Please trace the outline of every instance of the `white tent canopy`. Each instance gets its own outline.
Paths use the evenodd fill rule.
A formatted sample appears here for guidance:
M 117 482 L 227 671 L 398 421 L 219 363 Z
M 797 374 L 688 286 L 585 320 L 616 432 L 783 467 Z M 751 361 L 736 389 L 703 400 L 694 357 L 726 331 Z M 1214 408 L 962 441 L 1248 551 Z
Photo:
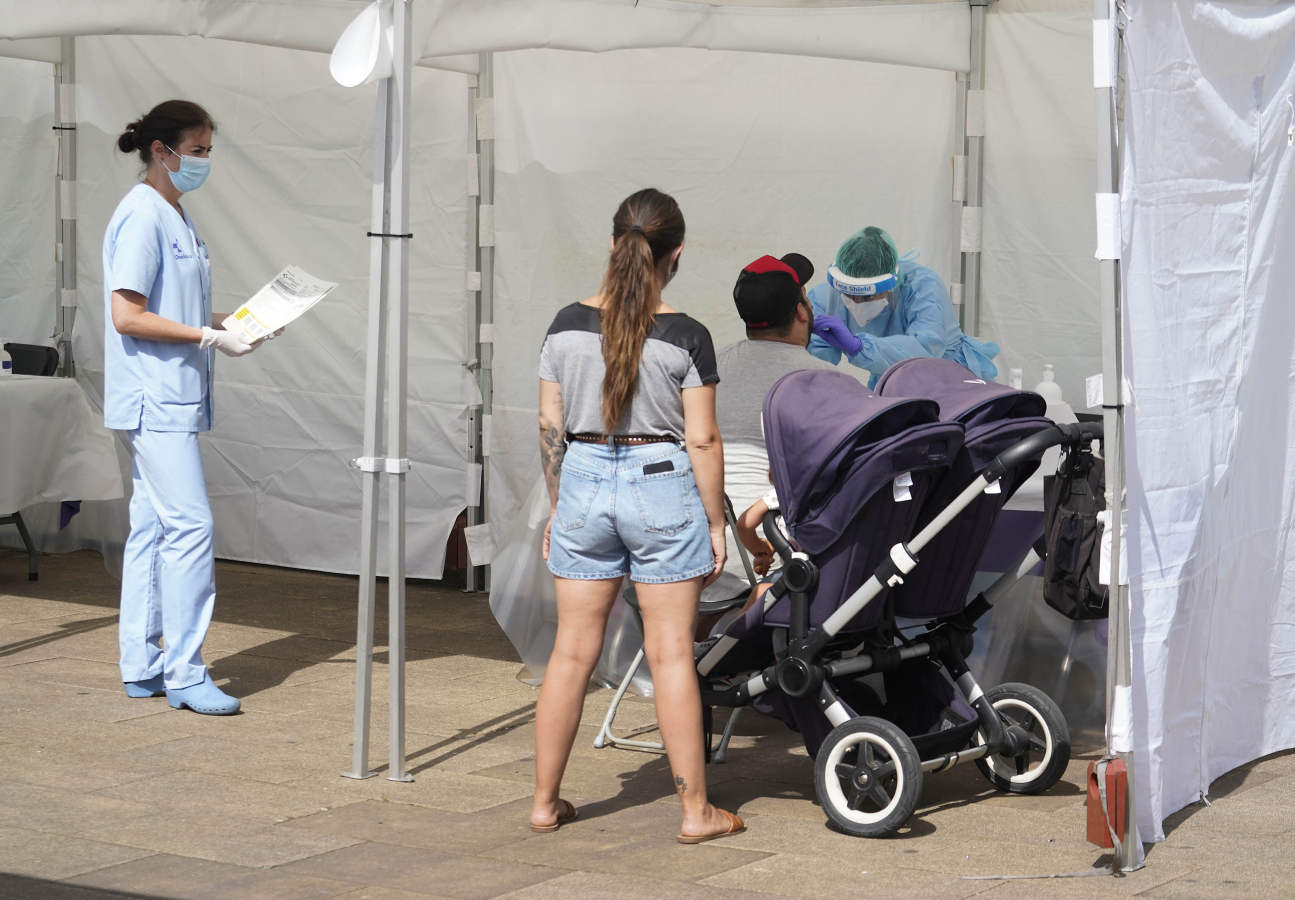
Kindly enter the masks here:
M 782 9 L 766 3 L 700 3 L 672 0 L 498 0 L 486 4 L 473 0 L 429 0 L 418 5 L 413 26 L 414 58 L 420 63 L 475 72 L 477 53 L 542 47 L 586 51 L 670 47 L 737 50 L 872 61 L 966 71 L 969 66 L 969 21 L 966 4 L 957 0 L 925 0 L 921 2 L 828 2 L 790 5 Z M 210 0 L 177 4 L 171 0 L 125 0 L 107 5 L 96 0 L 65 0 L 29 9 L 3 29 L 9 39 L 29 39 L 27 46 L 13 47 L 3 55 L 58 61 L 58 46 L 49 37 L 121 35 L 186 35 L 303 50 L 330 52 L 339 34 L 368 0 Z
M 1093 5 L 1079 0 L 999 0 L 988 8 L 984 91 L 963 109 L 961 73 L 971 69 L 971 13 L 964 2 L 767 4 L 610 0 L 422 0 L 414 6 L 413 57 L 448 71 L 416 71 L 413 84 L 410 300 L 410 574 L 439 575 L 445 534 L 473 492 L 468 412 L 482 402 L 471 368 L 479 352 L 471 276 L 476 238 L 493 246 L 493 413 L 484 424 L 491 524 L 515 516 L 534 482 L 533 395 L 538 336 L 556 308 L 596 289 L 610 211 L 627 192 L 650 182 L 677 195 L 690 224 L 686 261 L 670 300 L 708 324 L 720 345 L 738 335 L 729 297 L 734 272 L 753 255 L 798 248 L 822 264 L 853 229 L 876 221 L 954 284 L 959 249 L 982 249 L 980 335 L 1001 343 L 1000 367 L 1022 366 L 1030 384 L 1044 361 L 1055 362 L 1067 397 L 1078 401 L 1083 377 L 1099 371 L 1098 270 L 1094 260 Z M 1240 428 L 1243 398 L 1279 422 L 1291 399 L 1278 302 L 1295 281 L 1277 248 L 1291 245 L 1282 96 L 1292 93 L 1289 11 L 1222 1 L 1130 4 L 1129 137 L 1124 154 L 1125 315 L 1132 339 L 1125 360 L 1133 390 L 1129 497 L 1135 672 L 1124 738 L 1135 755 L 1138 824 L 1145 839 L 1161 837 L 1161 819 L 1193 798 L 1228 767 L 1295 742 L 1278 712 L 1291 696 L 1295 636 L 1273 624 L 1293 620 L 1291 576 L 1256 560 L 1286 559 L 1291 473 L 1280 455 L 1290 436 L 1267 445 Z M 322 0 L 68 2 L 38 5 L 3 0 L 0 54 L 54 62 L 57 38 L 76 35 L 78 156 L 77 378 L 97 398 L 102 306 L 97 236 L 135 167 L 109 149 L 122 124 L 172 93 L 203 101 L 218 121 L 216 172 L 191 207 L 212 248 L 219 307 L 245 295 L 289 260 L 344 286 L 270 349 L 218 369 L 216 428 L 205 451 L 221 556 L 354 572 L 358 479 L 345 462 L 358 452 L 360 408 L 371 97 L 330 86 L 322 54 L 363 4 Z M 0 252 L 23 263 L 0 281 L 5 340 L 41 338 L 57 303 L 35 264 L 54 216 L 46 113 L 33 98 L 52 87 L 35 62 L 3 61 L 5 133 Z M 1203 173 L 1249 201 L 1245 248 L 1214 270 L 1239 274 L 1186 329 L 1175 323 L 1175 306 L 1150 302 L 1227 229 L 1181 229 L 1170 219 L 1209 222 L 1220 194 L 1172 188 Z M 1172 144 L 1153 135 L 1179 70 L 1199 79 L 1188 122 L 1211 123 L 1210 79 L 1225 80 L 1229 97 L 1254 96 L 1242 137 L 1220 151 L 1211 128 L 1191 128 Z M 969 230 L 956 214 L 963 117 L 984 140 L 984 212 Z M 1212 641 L 1222 613 L 1248 621 L 1198 683 L 1157 675 L 1163 658 L 1182 668 Z M 479 226 L 463 174 L 481 136 L 494 142 L 496 193 Z M 1207 417 L 1183 440 L 1164 428 L 1185 406 Z M 1219 391 L 1182 394 L 1226 358 L 1228 379 Z M 1263 635 L 1265 666 L 1232 664 Z M 468 108 L 475 70 L 493 103 Z M 1239 453 L 1252 451 L 1265 463 L 1243 482 Z M 1166 65 L 1168 45 L 1198 66 Z M 1199 357 L 1200 334 L 1215 336 L 1210 357 Z M 1224 34 L 1229 55 L 1202 49 Z M 1257 727 L 1233 728 L 1226 707 Z M 1255 703 L 1235 703 L 1240 684 Z M 1267 503 L 1244 502 L 1254 488 Z

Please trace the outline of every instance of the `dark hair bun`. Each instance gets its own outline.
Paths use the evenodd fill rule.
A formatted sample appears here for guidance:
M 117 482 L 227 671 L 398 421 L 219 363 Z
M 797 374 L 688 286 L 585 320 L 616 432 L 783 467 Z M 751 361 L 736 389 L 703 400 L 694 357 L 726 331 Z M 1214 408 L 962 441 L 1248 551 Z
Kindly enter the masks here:
M 117 141 L 117 146 L 120 151 L 124 153 L 131 153 L 137 149 L 136 136 L 140 121 L 135 121 L 126 125 L 124 131 L 119 137 Z

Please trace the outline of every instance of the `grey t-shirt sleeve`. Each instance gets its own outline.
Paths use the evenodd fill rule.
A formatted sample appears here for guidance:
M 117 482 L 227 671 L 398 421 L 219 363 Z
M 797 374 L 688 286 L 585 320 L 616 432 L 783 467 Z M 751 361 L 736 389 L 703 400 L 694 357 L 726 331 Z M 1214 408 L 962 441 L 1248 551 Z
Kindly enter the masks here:
M 687 352 L 689 365 L 681 380 L 680 387 L 687 388 L 719 383 L 720 378 L 717 369 L 714 345 L 708 329 L 698 321 L 686 315 L 660 316 L 652 336 L 680 348 Z
M 541 380 L 552 382 L 559 382 L 557 367 L 553 355 L 551 335 L 546 335 L 540 353 L 538 373 Z

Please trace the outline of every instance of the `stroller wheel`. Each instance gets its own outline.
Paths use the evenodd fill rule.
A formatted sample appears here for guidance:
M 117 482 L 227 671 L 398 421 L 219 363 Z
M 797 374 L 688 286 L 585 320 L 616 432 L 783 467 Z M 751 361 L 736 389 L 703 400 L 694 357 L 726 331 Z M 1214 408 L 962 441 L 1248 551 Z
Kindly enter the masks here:
M 867 837 L 887 835 L 900 828 L 914 813 L 921 793 L 922 771 L 920 759 L 909 737 L 899 728 L 887 720 L 874 717 L 857 717 L 837 725 L 823 742 L 815 758 L 815 787 L 820 803 L 834 825 L 848 834 Z
M 1070 743 L 1067 726 L 1061 710 L 1049 696 L 1035 687 L 1021 683 L 1006 683 L 986 690 L 986 697 L 997 713 L 1005 728 L 1023 742 L 1023 750 L 1019 755 L 991 754 L 976 760 L 976 764 L 989 782 L 1000 791 L 1027 794 L 1039 793 L 1053 786 L 1064 773 L 1070 758 Z M 984 733 L 978 730 L 975 736 L 976 744 L 983 744 L 986 740 Z

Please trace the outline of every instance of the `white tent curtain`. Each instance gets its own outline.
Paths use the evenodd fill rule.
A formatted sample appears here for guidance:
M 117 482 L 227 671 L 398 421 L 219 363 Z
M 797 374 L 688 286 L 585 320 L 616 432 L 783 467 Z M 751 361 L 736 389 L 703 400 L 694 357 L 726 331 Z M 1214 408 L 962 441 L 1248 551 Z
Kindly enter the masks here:
M 1238 765 L 1295 744 L 1295 441 L 1295 305 L 1295 8 L 1287 4 L 1139 0 L 1129 3 L 1122 198 L 1127 375 L 1133 400 L 1128 409 L 1128 538 L 1134 670 L 1131 723 L 1115 722 L 1116 738 L 1135 749 L 1138 825 L 1144 840 L 1163 839 L 1163 817 L 1206 794 L 1213 779 Z
M 950 147 L 952 142 L 955 79 L 949 72 L 841 61 L 680 49 L 592 54 L 555 51 L 518 51 L 496 57 L 496 345 L 512 349 L 496 355 L 489 508 L 497 546 L 507 545 L 506 530 L 539 474 L 535 419 L 537 357 L 543 334 L 560 306 L 596 294 L 605 267 L 613 212 L 621 199 L 643 186 L 656 186 L 679 199 L 689 231 L 679 273 L 668 291 L 668 302 L 708 325 L 718 349 L 744 335 L 732 301 L 732 286 L 743 265 L 763 253 L 803 252 L 816 262 L 820 280 L 842 239 L 867 224 L 880 223 L 947 279 L 952 250 Z
M 1101 371 L 1098 272 L 1093 259 L 1093 192 L 1095 188 L 1096 145 L 1093 138 L 1092 3 L 1072 0 L 996 0 L 987 16 L 985 180 L 980 333 L 998 342 L 1002 351 L 996 362 L 1003 381 L 1010 368 L 1021 368 L 1027 389 L 1041 380 L 1043 364 L 1054 363 L 1064 398 L 1077 409 L 1085 407 L 1084 378 Z
M 214 431 L 201 442 L 216 526 L 217 555 L 226 558 L 341 572 L 358 569 L 359 474 L 348 465 L 360 452 L 367 281 L 373 99 L 371 91 L 348 91 L 332 84 L 324 54 L 215 40 L 152 36 L 77 39 L 79 290 L 75 348 L 79 378 L 94 404 L 102 397 L 101 231 L 116 203 L 138 176 L 138 160 L 115 151 L 115 140 L 124 125 L 169 96 L 193 98 L 206 106 L 218 124 L 212 179 L 185 202 L 212 251 L 215 310 L 228 312 L 290 261 L 342 285 L 273 344 L 244 359 L 217 359 Z M 466 196 L 463 157 L 467 124 L 465 77 L 457 73 L 417 70 L 415 76 L 409 395 L 408 572 L 413 577 L 439 577 L 453 519 L 466 504 L 466 407 L 479 400 L 475 384 L 461 362 L 469 356 L 464 278 Z M 14 244 L 3 277 L 27 274 L 3 300 L 3 321 L 25 332 L 5 339 L 43 340 L 52 329 L 52 77 L 49 65 L 5 60 L 7 67 L 23 67 L 20 141 L 5 157 L 20 164 L 0 177 L 18 182 L 4 203 L 23 205 L 0 240 Z M 89 509 L 70 534 L 45 536 L 48 549 L 90 540 L 85 531 L 110 530 L 109 541 L 125 539 L 124 502 L 114 509 Z M 54 511 L 46 510 L 32 524 L 56 527 Z
M 53 252 L 55 233 L 54 160 L 58 145 L 52 129 L 54 84 L 52 67 L 47 63 L 18 59 L 0 60 L 0 154 L 0 223 L 0 235 L 0 341 L 39 343 L 49 338 L 54 326 L 55 290 Z

